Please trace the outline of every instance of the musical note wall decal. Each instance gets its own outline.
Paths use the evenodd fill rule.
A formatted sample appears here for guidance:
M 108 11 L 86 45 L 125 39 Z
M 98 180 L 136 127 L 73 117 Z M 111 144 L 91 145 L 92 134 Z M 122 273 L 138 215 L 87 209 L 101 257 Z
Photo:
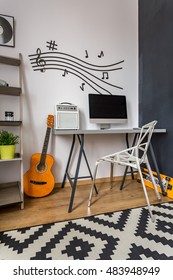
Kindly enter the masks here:
M 49 50 L 57 50 L 56 46 L 57 48 L 57 43 L 56 45 L 55 41 L 52 40 L 48 42 L 47 40 L 47 42 L 48 45 L 47 46 Z
M 67 73 L 68 75 L 68 72 L 65 68 L 64 73 L 65 74 L 61 75 L 65 77 L 66 75 Z
M 85 83 L 82 83 L 82 85 L 80 87 L 83 92 L 84 90 Z
M 46 61 L 42 58 L 41 57 L 41 49 L 39 48 L 37 48 L 36 54 L 37 52 L 36 62 L 38 66 L 42 66 L 41 67 L 40 71 L 42 72 L 46 71 L 45 70 Z
M 98 56 L 100 59 L 103 55 L 104 57 L 104 54 L 102 50 Z
M 102 75 L 103 73 L 102 79 L 109 79 L 109 77 L 108 72 L 103 72 Z
M 86 58 L 90 57 L 88 56 L 88 52 L 89 51 L 85 50 L 86 56 L 85 54 L 85 58 Z
M 93 64 L 74 56 L 67 53 L 60 52 L 56 51 L 56 46 L 55 41 L 50 41 L 48 46 L 46 46 L 52 50 L 46 52 L 42 52 L 40 48 L 37 48 L 36 53 L 29 55 L 30 60 L 32 67 L 34 71 L 39 71 L 42 73 L 49 70 L 54 70 L 63 72 L 62 76 L 65 77 L 70 74 L 75 76 L 82 80 L 82 84 L 80 87 L 83 92 L 84 90 L 84 86 L 87 84 L 93 90 L 101 94 L 107 93 L 112 95 L 113 89 L 119 90 L 123 90 L 123 87 L 114 84 L 110 82 L 112 75 L 118 71 L 123 69 L 122 64 L 124 63 L 124 59 L 119 61 L 111 64 L 101 65 Z M 99 58 L 104 56 L 104 52 L 102 50 L 99 55 Z M 86 58 L 88 58 L 88 52 L 89 51 L 85 50 Z M 102 77 L 100 77 L 100 72 L 102 73 Z

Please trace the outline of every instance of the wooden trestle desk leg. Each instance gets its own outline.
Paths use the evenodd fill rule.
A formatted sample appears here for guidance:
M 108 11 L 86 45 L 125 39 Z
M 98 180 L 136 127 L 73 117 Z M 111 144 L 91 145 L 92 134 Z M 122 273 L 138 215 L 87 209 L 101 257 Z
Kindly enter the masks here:
M 64 175 L 62 184 L 62 188 L 64 188 L 65 183 L 67 176 L 69 179 L 68 172 L 69 166 L 70 164 L 73 151 L 75 142 L 75 135 L 73 135 L 73 138 L 71 147 L 67 163 Z
M 81 135 L 80 149 L 79 152 L 77 164 L 76 169 L 74 180 L 73 184 L 72 189 L 71 195 L 69 208 L 68 212 L 71 212 L 72 210 L 74 197 L 76 188 L 77 181 L 79 172 L 80 165 L 83 151 L 84 143 L 84 135 Z
M 70 176 L 68 172 L 74 148 L 76 136 L 74 133 L 71 147 L 68 160 L 62 184 L 62 188 L 63 188 L 65 184 L 66 179 L 67 177 L 69 181 L 72 188 L 71 196 L 70 201 L 68 212 L 71 212 L 72 210 L 75 193 L 77 184 L 77 180 L 83 178 L 81 179 L 87 178 L 91 178 L 93 181 L 93 178 L 88 161 L 84 150 L 84 136 L 83 134 L 79 135 L 77 135 L 79 141 L 80 146 L 77 163 L 76 168 L 75 175 L 72 179 Z M 83 155 L 90 175 L 89 176 L 85 176 L 79 177 L 79 172 L 82 156 Z M 96 186 L 94 186 L 95 188 L 96 193 L 98 193 Z

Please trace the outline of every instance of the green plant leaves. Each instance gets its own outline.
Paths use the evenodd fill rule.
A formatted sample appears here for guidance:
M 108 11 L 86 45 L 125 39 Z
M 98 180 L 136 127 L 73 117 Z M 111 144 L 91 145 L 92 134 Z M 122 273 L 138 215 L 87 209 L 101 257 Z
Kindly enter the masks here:
M 17 135 L 12 134 L 14 133 L 7 131 L 4 130 L 0 131 L 0 145 L 14 145 L 19 143 L 19 136 Z

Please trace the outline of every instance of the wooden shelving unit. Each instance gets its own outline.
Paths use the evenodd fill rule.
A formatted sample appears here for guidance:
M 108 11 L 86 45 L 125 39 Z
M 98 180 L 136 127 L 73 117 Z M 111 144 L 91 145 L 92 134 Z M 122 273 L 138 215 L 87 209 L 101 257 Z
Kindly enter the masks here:
M 1 170 L 0 173 L 0 207 L 2 207 L 8 205 L 21 203 L 21 209 L 25 208 L 24 207 L 23 183 L 23 147 L 22 142 L 23 144 L 22 133 L 22 125 L 23 127 L 22 120 L 22 66 L 22 56 L 23 55 L 19 54 L 19 58 L 15 58 L 3 56 L 0 56 L 0 64 L 6 64 L 6 65 L 19 67 L 19 87 L 7 86 L 0 86 L 0 95 L 16 96 L 19 97 L 19 101 L 20 119 L 16 121 L 12 121 L 0 120 L 0 127 L 9 127 L 18 126 L 20 131 L 20 152 L 15 154 L 15 158 L 10 160 L 1 160 L 0 158 L 0 165 L 6 163 L 4 162 L 9 163 L 13 162 L 14 164 L 19 161 L 20 165 L 20 181 L 10 182 L 1 183 Z

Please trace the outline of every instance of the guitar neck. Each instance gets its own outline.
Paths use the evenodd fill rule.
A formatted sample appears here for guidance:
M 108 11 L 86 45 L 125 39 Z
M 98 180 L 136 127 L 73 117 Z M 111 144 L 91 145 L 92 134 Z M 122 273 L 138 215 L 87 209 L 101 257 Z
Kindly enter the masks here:
M 49 127 L 47 127 L 47 129 L 46 133 L 43 147 L 41 155 L 40 163 L 41 165 L 45 165 L 47 151 L 49 139 L 50 137 L 51 128 Z

